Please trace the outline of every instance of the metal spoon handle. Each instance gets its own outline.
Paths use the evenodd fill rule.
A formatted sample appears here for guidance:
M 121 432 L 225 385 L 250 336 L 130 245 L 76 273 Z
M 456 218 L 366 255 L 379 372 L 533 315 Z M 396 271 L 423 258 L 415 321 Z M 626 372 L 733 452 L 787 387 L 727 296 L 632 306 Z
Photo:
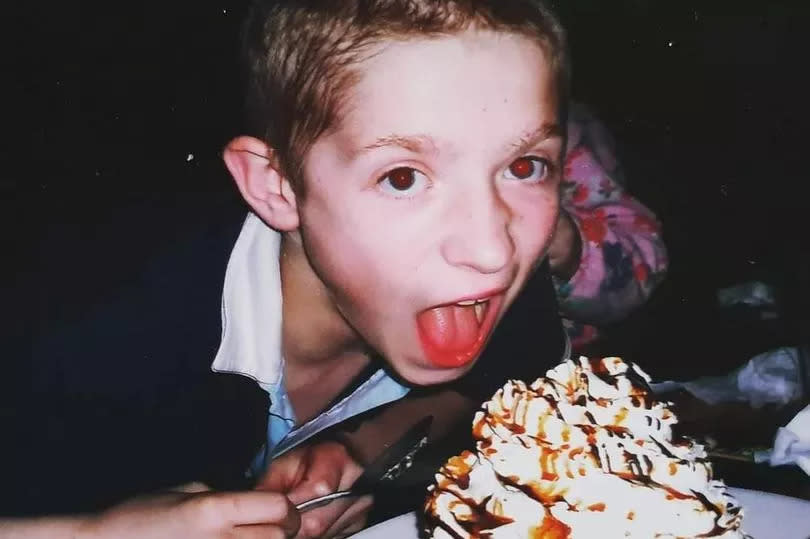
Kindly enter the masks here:
M 348 490 L 339 491 L 322 496 L 311 499 L 296 505 L 296 509 L 301 512 L 320 507 L 326 505 L 332 501 L 337 499 L 354 496 L 360 496 L 365 493 L 359 490 L 348 489 Z
M 433 416 L 428 416 L 419 421 L 413 426 L 398 440 L 372 462 L 350 488 L 306 501 L 295 506 L 298 511 L 303 511 L 324 505 L 336 499 L 352 496 L 359 496 L 373 492 L 378 485 L 385 482 L 395 480 L 405 472 L 412 464 L 414 455 L 426 445 L 429 431 Z

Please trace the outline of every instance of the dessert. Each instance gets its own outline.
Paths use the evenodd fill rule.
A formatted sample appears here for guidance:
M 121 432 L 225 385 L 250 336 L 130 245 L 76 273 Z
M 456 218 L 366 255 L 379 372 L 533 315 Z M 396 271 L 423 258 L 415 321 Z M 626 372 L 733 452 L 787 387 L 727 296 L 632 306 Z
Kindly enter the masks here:
M 473 423 L 476 452 L 467 451 L 449 460 L 436 475 L 425 505 L 425 527 L 430 538 L 518 538 L 575 539 L 603 537 L 670 538 L 703 537 L 741 538 L 742 508 L 726 491 L 724 482 L 712 478 L 712 469 L 702 445 L 690 439 L 673 437 L 672 426 L 678 421 L 667 403 L 655 401 L 648 385 L 650 378 L 638 367 L 616 358 L 592 360 L 583 357 L 562 363 L 529 386 L 520 381 L 509 381 L 476 413 Z

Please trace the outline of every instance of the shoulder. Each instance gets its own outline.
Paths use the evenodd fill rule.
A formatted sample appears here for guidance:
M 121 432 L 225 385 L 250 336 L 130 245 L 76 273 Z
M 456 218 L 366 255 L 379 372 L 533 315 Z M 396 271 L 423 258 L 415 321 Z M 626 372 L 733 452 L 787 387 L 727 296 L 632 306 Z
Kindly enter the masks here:
M 100 391 L 124 370 L 128 372 L 127 387 L 134 391 L 155 378 L 179 370 L 205 371 L 213 358 L 219 335 L 222 284 L 229 254 L 245 215 L 244 209 L 227 201 L 197 197 L 180 204 L 134 205 L 94 224 L 59 227 L 42 239 L 39 263 L 29 273 L 24 294 L 34 306 L 29 312 L 28 328 L 31 350 L 31 372 L 35 383 L 54 389 Z
M 41 244 L 41 262 L 29 271 L 22 296 L 33 298 L 35 304 L 9 363 L 20 368 L 22 381 L 8 409 L 14 421 L 3 426 L 13 443 L 9 449 L 25 473 L 17 477 L 12 469 L 6 485 L 42 484 L 49 484 L 48 492 L 19 492 L 19 511 L 28 510 L 84 510 L 121 496 L 207 476 L 230 476 L 247 463 L 262 440 L 266 424 L 267 395 L 249 378 L 211 373 L 210 368 L 221 335 L 221 295 L 225 268 L 246 211 L 221 200 L 200 199 L 177 205 L 132 207 L 97 223 L 107 229 L 88 236 L 86 227 L 75 225 L 54 233 Z

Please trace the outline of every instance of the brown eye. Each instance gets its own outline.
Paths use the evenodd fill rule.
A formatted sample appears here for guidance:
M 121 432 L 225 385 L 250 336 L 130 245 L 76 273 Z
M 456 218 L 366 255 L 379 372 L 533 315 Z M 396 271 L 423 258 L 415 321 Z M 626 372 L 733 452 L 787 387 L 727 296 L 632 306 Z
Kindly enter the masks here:
M 407 190 L 413 186 L 416 181 L 414 168 L 401 167 L 390 172 L 387 176 L 389 184 L 396 190 L 401 191 Z

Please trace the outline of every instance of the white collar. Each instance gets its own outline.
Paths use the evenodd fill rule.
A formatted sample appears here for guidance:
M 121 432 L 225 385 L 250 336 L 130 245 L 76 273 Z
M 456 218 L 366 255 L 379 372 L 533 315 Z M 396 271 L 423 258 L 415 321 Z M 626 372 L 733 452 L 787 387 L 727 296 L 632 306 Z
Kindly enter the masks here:
M 241 374 L 253 378 L 263 386 L 280 384 L 283 373 L 282 340 L 282 297 L 279 258 L 281 235 L 261 221 L 256 215 L 250 213 L 247 217 L 230 256 L 225 275 L 222 305 L 222 339 L 212 366 L 213 371 Z
M 269 227 L 253 214 L 248 214 L 231 254 L 225 276 L 222 305 L 222 339 L 212 366 L 213 371 L 239 374 L 254 378 L 270 395 L 270 412 L 267 444 L 257 463 L 261 468 L 266 466 L 268 457 L 280 454 L 296 446 L 321 431 L 348 418 L 404 396 L 409 390 L 380 369 L 348 396 L 328 410 L 303 425 L 294 428 L 295 417 L 283 386 L 282 325 L 282 300 L 279 261 L 281 235 Z

